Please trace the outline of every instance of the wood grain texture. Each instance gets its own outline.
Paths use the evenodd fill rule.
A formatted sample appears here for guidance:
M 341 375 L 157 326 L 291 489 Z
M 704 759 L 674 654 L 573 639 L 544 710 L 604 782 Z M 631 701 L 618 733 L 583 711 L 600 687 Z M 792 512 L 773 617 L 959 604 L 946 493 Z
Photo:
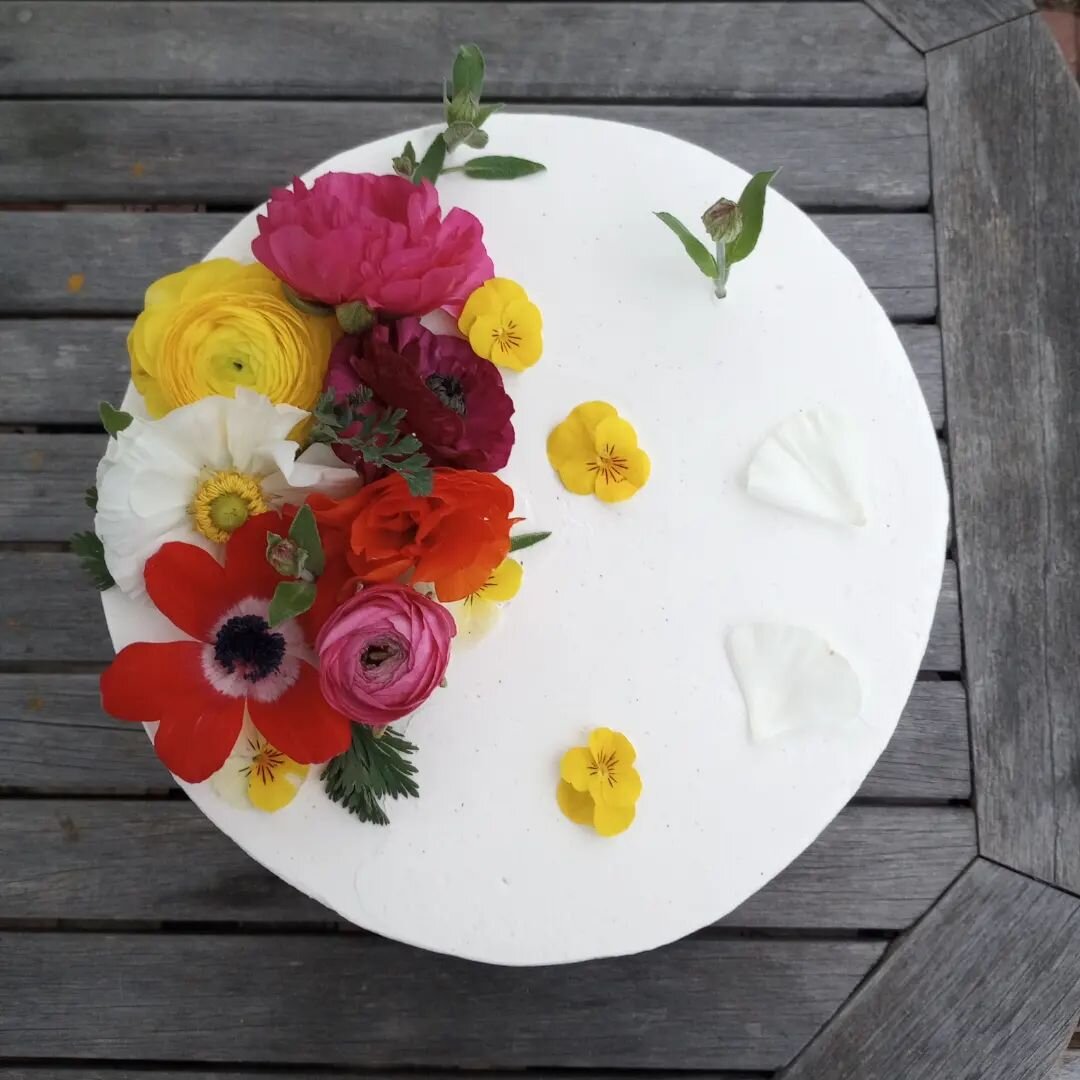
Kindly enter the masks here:
M 911 1077 L 920 1080 L 1035 1080 L 1044 1077 L 1059 1057 L 1080 1009 L 1080 900 L 987 861 L 977 860 L 928 914 L 894 950 L 786 1074 L 782 1080 L 892 1080 Z
M 1034 0 L 930 0 L 865 0 L 880 16 L 924 53 L 928 51 L 1021 17 L 1034 11 Z
M 187 801 L 5 799 L 0 805 L 0 920 L 25 919 L 194 921 L 326 925 L 341 922 L 335 914 L 284 883 L 245 854 Z M 905 929 L 927 909 L 975 856 L 974 814 L 968 808 L 940 807 L 853 807 L 843 812 L 811 847 L 773 881 L 721 922 L 730 928 Z
M 1055 1068 L 1049 1075 L 1049 1080 L 1080 1080 L 1080 1050 L 1067 1050 Z
M 125 340 L 132 320 L 75 318 L 71 319 L 26 319 L 0 320 L 0 356 L 5 360 L 0 372 L 0 423 L 49 425 L 97 423 L 99 400 L 119 401 L 127 385 L 128 363 Z M 939 430 L 944 426 L 944 398 L 940 332 L 935 325 L 901 325 L 897 329 L 911 362 L 934 423 Z
M 139 312 L 146 287 L 156 278 L 198 260 L 240 219 L 235 213 L 0 212 L 0 250 L 20 251 L 22 259 L 0 265 L 0 314 L 133 314 Z M 906 320 L 934 318 L 937 300 L 933 228 L 929 214 L 855 214 L 813 215 L 813 219 L 853 262 L 892 318 Z M 84 274 L 85 281 L 77 294 L 69 291 L 69 275 Z
M 942 256 L 942 322 L 953 466 L 956 531 L 963 591 L 981 851 L 993 859 L 1074 890 L 1080 889 L 1080 730 L 1076 723 L 1080 684 L 1075 644 L 1080 638 L 1080 393 L 1080 260 L 1074 234 L 1080 211 L 1080 96 L 1042 23 L 1033 18 L 1014 22 L 932 53 L 930 101 L 939 245 Z
M 0 673 L 0 791 L 58 795 L 161 795 L 175 788 L 171 776 L 157 761 L 140 727 L 112 720 L 101 712 L 96 674 L 32 674 Z M 965 695 L 959 682 L 917 682 L 890 743 L 859 791 L 862 798 L 961 800 L 970 797 L 970 768 Z
M 63 552 L 28 552 L 0 550 L 0 580 L 21 582 L 21 588 L 0 590 L 0 624 L 5 631 L 0 638 L 0 664 L 84 662 L 108 663 L 113 654 L 96 594 L 74 556 Z M 947 562 L 944 570 L 942 590 L 922 667 L 929 671 L 958 671 L 960 663 L 960 625 L 955 565 Z
M 0 201 L 257 204 L 265 200 L 271 188 L 340 151 L 405 129 L 442 122 L 441 106 L 405 102 L 149 101 L 0 101 Z M 923 209 L 929 202 L 929 168 L 926 114 L 923 108 L 880 108 L 616 106 L 585 104 L 570 106 L 518 106 L 512 111 L 569 113 L 646 126 L 694 142 L 753 171 L 784 163 L 776 187 L 794 201 L 813 207 Z
M 487 55 L 489 98 L 600 98 L 724 100 L 777 99 L 912 102 L 922 98 L 926 71 L 917 50 L 860 3 L 660 3 L 274 3 L 46 2 L 16 1 L 0 5 L 0 32 L 7 62 L 0 68 L 0 95 L 248 96 L 307 98 L 412 97 L 436 100 L 458 43 L 476 41 Z
M 191 1071 L 163 1069 L 156 1067 L 96 1067 L 89 1063 L 82 1065 L 32 1065 L 0 1066 L 0 1080 L 191 1080 Z M 525 1080 L 520 1070 L 491 1070 L 466 1071 L 447 1066 L 423 1069 L 424 1080 Z M 249 1071 L 241 1065 L 226 1069 L 200 1067 L 197 1072 L 198 1080 L 264 1080 L 268 1071 Z M 365 1070 L 361 1073 L 334 1074 L 356 1080 L 409 1080 L 410 1074 L 397 1071 Z M 762 1073 L 733 1072 L 725 1070 L 700 1074 L 701 1080 L 762 1080 Z M 290 1069 L 276 1074 L 286 1080 L 326 1080 L 326 1072 L 301 1069 Z M 668 1071 L 634 1070 L 633 1080 L 684 1080 L 683 1074 Z M 565 1070 L 529 1069 L 526 1080 L 569 1080 Z
M 884 950 L 884 943 L 868 941 L 766 941 L 695 938 L 637 957 L 544 968 L 503 968 L 455 960 L 358 934 L 290 935 L 47 933 L 0 933 L 0 1044 L 6 1057 L 134 1060 L 374 1067 L 413 1066 L 637 1068 L 771 1070 L 790 1060 L 859 983 Z M 49 993 L 27 992 L 47 985 Z

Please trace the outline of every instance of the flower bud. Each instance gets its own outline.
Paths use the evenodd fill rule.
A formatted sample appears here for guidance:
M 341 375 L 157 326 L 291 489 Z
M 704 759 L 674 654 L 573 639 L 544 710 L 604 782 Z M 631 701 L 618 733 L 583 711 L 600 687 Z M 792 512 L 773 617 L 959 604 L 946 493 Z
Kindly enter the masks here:
M 392 166 L 394 173 L 407 179 L 411 179 L 416 163 L 403 156 L 397 156 L 392 158 Z
M 742 231 L 743 223 L 742 213 L 737 203 L 730 200 L 722 198 L 709 207 L 702 215 L 702 222 L 710 238 L 717 243 L 729 243 L 735 240 Z
M 446 102 L 446 121 L 449 126 L 460 123 L 475 126 L 479 118 L 480 112 L 479 102 L 470 92 L 462 90 L 455 94 L 453 98 Z
M 353 301 L 336 305 L 335 311 L 340 327 L 348 334 L 357 334 L 366 331 L 375 321 L 374 312 L 361 301 Z
M 294 578 L 299 576 L 301 569 L 301 549 L 295 542 L 290 539 L 271 533 L 267 537 L 267 545 L 266 558 L 273 569 L 283 577 Z

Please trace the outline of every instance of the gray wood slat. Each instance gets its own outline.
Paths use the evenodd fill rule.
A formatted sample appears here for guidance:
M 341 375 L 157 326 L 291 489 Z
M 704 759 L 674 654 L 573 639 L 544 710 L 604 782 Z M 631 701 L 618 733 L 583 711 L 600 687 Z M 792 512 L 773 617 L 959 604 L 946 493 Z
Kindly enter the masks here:
M 247 856 L 187 801 L 7 799 L 0 802 L 0 920 L 22 919 L 216 921 L 321 925 L 337 923 L 337 916 L 290 887 Z M 975 855 L 974 814 L 968 808 L 940 807 L 855 807 L 845 810 L 810 848 L 776 879 L 722 921 L 729 928 L 905 929 L 925 912 Z
M 866 0 L 870 7 L 918 48 L 925 52 L 1023 16 L 1034 10 L 1033 0 L 927 0 Z
M 442 122 L 441 106 L 402 102 L 142 101 L 0 101 L 0 200 L 11 202 L 75 202 L 259 204 L 272 188 L 345 148 L 418 126 Z M 581 104 L 576 106 L 518 106 L 513 110 L 570 113 L 647 126 L 699 144 L 752 170 L 784 164 L 776 187 L 797 202 L 817 207 L 923 209 L 929 202 L 928 134 L 924 108 L 830 108 L 615 106 Z M 497 152 L 497 136 L 489 149 Z
M 22 1059 L 62 1058 L 125 1061 L 304 1064 L 368 1067 L 408 1066 L 642 1068 L 771 1070 L 791 1059 L 847 997 L 881 955 L 885 944 L 873 941 L 765 941 L 698 937 L 637 957 L 544 968 L 501 968 L 455 960 L 358 934 L 289 935 L 53 933 L 0 933 L 0 1044 L 6 1057 Z
M 415 97 L 436 101 L 457 44 L 474 40 L 485 50 L 490 97 L 736 100 L 770 99 L 914 102 L 925 89 L 925 69 L 920 54 L 866 7 L 851 3 L 618 3 L 280 3 L 38 2 L 18 0 L 0 5 L 0 37 L 4 38 L 5 63 L 0 70 L 0 95 L 253 96 L 298 98 Z
M 1071 1049 L 1066 1052 L 1054 1071 L 1050 1075 L 1050 1080 L 1080 1080 L 1080 1050 Z
M 113 655 L 99 604 L 94 602 L 94 592 L 74 555 L 60 552 L 33 552 L 0 550 L 0 582 L 19 582 L 21 587 L 0 589 L 0 663 L 19 665 L 40 663 L 109 662 Z M 959 610 L 955 564 L 945 563 L 942 590 L 922 667 L 929 671 L 959 671 L 961 658 Z
M 1080 670 L 1075 651 L 1080 635 L 1080 372 L 1080 265 L 1076 245 L 1076 223 L 1080 218 L 1080 95 L 1042 22 L 1032 16 L 932 53 L 931 119 L 936 167 L 936 199 L 942 267 L 944 352 L 955 477 L 955 518 L 962 579 L 981 849 L 988 857 L 1074 890 L 1080 889 L 1080 788 L 1076 775 L 1080 752 Z
M 128 795 L 163 794 L 175 788 L 170 775 L 156 760 L 141 728 L 105 717 L 100 708 L 97 675 L 88 674 L 15 674 L 0 674 L 0 791 L 58 795 Z M 863 798 L 962 800 L 970 797 L 970 767 L 965 694 L 959 682 L 929 681 L 916 684 L 891 742 L 858 792 Z
M 119 401 L 128 381 L 128 362 L 125 342 L 131 319 L 24 319 L 0 320 L 0 424 L 89 424 L 97 422 L 99 400 Z M 919 382 L 936 429 L 942 429 L 945 416 L 940 331 L 935 325 L 902 325 L 897 328 Z
M 5 1067 L 0 1063 L 0 1080 L 193 1080 L 191 1071 L 134 1066 L 120 1068 L 110 1065 L 98 1067 L 88 1063 L 84 1065 L 42 1065 Z M 474 1071 L 465 1071 L 445 1066 L 423 1069 L 424 1080 L 525 1080 L 520 1070 L 493 1070 L 485 1068 Z M 200 1067 L 197 1072 L 198 1080 L 265 1080 L 268 1071 L 248 1071 L 238 1066 L 226 1069 Z M 699 1074 L 700 1080 L 763 1080 L 760 1072 L 711 1071 Z M 410 1073 L 366 1069 L 360 1074 L 345 1074 L 355 1080 L 410 1080 Z M 300 1069 L 274 1073 L 284 1080 L 326 1080 L 326 1072 Z M 634 1070 L 633 1080 L 684 1080 L 681 1076 L 668 1071 Z M 568 1073 L 559 1070 L 529 1069 L 527 1080 L 568 1080 Z M 587 1074 L 582 1074 L 579 1080 L 596 1080 Z
M 157 277 L 198 260 L 240 219 L 236 214 L 13 211 L 0 213 L 0 250 L 20 252 L 19 272 L 0 272 L 0 314 L 102 314 L 138 313 L 146 287 Z M 932 219 L 927 213 L 814 215 L 814 220 L 855 264 L 892 318 L 906 320 L 934 318 L 937 290 Z M 84 274 L 85 281 L 77 293 L 69 291 L 69 275 Z
M 975 1080 L 1036 1080 L 1045 1077 L 1059 1056 L 1080 1011 L 1080 900 L 999 866 L 979 859 L 888 957 L 790 1069 L 782 1080 L 915 1080 Z

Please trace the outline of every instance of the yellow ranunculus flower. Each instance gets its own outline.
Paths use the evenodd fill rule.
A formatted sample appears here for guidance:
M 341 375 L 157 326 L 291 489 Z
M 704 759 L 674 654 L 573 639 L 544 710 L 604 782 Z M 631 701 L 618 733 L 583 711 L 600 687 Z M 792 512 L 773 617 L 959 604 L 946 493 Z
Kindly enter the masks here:
M 144 398 L 151 417 L 161 417 L 173 409 L 212 395 L 232 396 L 238 385 L 266 395 L 273 404 L 285 403 L 310 411 L 321 391 L 337 329 L 334 318 L 305 315 L 285 300 L 280 281 L 260 264 L 241 264 L 229 259 L 213 259 L 163 277 L 147 288 L 143 309 L 127 338 L 132 380 Z
M 608 403 L 596 401 L 579 404 L 550 434 L 547 443 L 548 459 L 566 488 L 576 494 L 594 494 L 604 502 L 620 502 L 630 498 L 647 483 L 651 469 L 650 458 L 639 448 L 635 429 Z
M 476 354 L 498 365 L 521 372 L 536 363 L 542 353 L 542 318 L 539 310 L 528 298 L 523 288 L 511 279 L 492 278 L 475 290 L 466 301 L 458 321 L 458 329 L 465 335 Z

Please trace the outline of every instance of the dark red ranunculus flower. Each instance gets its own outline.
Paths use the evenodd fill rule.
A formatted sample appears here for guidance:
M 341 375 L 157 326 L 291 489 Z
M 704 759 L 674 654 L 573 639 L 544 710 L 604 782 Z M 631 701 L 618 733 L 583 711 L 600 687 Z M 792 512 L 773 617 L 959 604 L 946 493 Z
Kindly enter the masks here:
M 494 473 L 506 465 L 515 439 L 511 419 L 514 409 L 497 366 L 475 355 L 467 342 L 454 336 L 435 334 L 422 326 L 419 319 L 409 317 L 388 325 L 380 324 L 362 337 L 342 337 L 331 355 L 326 385 L 341 399 L 362 384 L 373 390 L 376 406 L 406 409 L 402 428 L 416 434 L 434 465 Z M 343 459 L 357 465 L 357 453 L 341 446 L 334 448 Z

